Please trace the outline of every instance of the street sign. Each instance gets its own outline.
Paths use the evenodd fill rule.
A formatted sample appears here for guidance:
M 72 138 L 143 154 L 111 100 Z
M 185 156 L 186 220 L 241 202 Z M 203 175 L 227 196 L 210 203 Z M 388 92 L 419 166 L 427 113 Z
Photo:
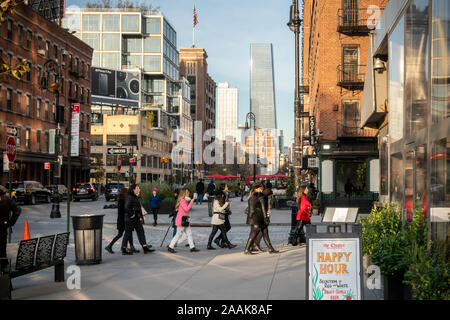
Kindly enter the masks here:
M 16 155 L 16 145 L 15 138 L 11 136 L 10 135 L 7 139 L 6 148 L 7 155 L 10 162 L 14 162 Z
M 107 148 L 107 153 L 110 154 L 127 154 L 127 149 L 125 148 Z
M 50 162 L 45 162 L 44 165 L 44 169 L 46 170 L 50 170 Z
M 137 160 L 133 157 L 131 157 L 129 161 L 131 163 L 135 163 L 135 160 Z
M 119 154 L 117 157 L 117 166 L 119 173 L 120 171 L 122 166 L 122 162 L 121 157 Z
M 3 172 L 9 172 L 9 161 L 7 155 L 7 153 L 5 152 L 3 152 Z
M 12 126 L 8 126 L 6 131 L 9 136 L 17 137 L 18 131 L 17 127 Z

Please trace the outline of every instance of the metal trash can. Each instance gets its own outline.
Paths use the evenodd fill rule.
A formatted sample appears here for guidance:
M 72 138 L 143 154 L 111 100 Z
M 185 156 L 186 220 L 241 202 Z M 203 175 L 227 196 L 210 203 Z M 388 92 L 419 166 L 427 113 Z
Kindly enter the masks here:
M 77 265 L 96 264 L 101 263 L 102 257 L 102 236 L 103 220 L 104 214 L 87 214 L 83 215 L 72 216 L 75 245 L 76 263 Z
M 292 201 L 291 208 L 291 228 L 289 234 L 288 240 L 288 244 L 297 245 L 297 242 L 295 238 L 295 234 L 297 229 L 297 222 L 296 218 L 298 210 L 298 206 L 296 202 L 294 201 Z

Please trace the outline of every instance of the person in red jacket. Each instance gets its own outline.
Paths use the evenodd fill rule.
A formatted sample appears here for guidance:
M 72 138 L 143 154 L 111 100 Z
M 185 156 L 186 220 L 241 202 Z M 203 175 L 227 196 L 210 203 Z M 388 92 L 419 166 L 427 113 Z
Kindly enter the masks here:
M 299 209 L 296 217 L 297 223 L 296 239 L 300 239 L 299 243 L 305 243 L 306 241 L 303 228 L 306 225 L 311 223 L 310 214 L 311 204 L 308 199 L 307 195 L 309 191 L 307 185 L 309 185 L 305 182 L 300 185 L 300 189 L 298 193 L 297 200 L 297 204 L 299 205 Z

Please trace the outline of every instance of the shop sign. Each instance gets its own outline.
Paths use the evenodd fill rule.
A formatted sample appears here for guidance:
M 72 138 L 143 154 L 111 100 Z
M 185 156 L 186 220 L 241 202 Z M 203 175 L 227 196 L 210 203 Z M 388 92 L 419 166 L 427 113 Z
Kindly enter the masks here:
M 71 133 L 71 156 L 75 157 L 79 156 L 79 128 L 80 108 L 80 104 L 76 103 L 78 104 L 73 104 L 72 111 Z

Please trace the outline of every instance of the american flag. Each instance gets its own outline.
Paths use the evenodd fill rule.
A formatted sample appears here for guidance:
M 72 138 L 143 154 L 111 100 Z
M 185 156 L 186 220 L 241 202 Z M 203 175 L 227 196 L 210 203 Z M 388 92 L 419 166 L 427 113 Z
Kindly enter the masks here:
M 198 23 L 198 19 L 195 6 L 194 4 L 193 19 L 193 25 L 194 29 L 195 27 Z

